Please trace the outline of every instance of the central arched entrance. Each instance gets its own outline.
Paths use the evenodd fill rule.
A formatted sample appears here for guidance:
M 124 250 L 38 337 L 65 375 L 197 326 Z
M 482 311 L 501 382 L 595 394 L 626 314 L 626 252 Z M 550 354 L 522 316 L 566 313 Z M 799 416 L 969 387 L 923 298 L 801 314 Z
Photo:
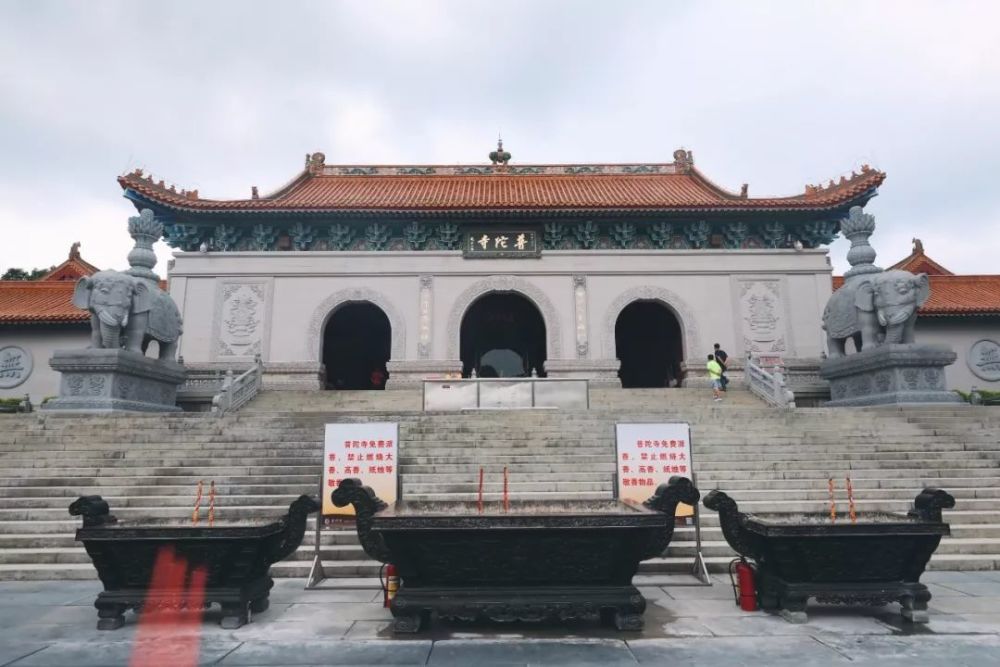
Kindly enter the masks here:
M 544 364 L 546 357 L 546 331 L 542 315 L 530 300 L 516 292 L 489 293 L 475 301 L 468 309 L 462 319 L 460 333 L 460 353 L 463 366 L 463 376 L 468 378 L 474 369 L 478 377 L 528 377 L 535 370 L 539 376 L 544 376 Z
M 386 364 L 391 354 L 391 328 L 388 317 L 378 306 L 366 301 L 347 303 L 340 307 L 329 317 L 323 332 L 322 358 L 326 371 L 326 389 L 384 389 L 387 378 Z
M 680 378 L 680 364 L 683 359 L 683 350 L 680 323 L 672 311 L 660 301 L 634 301 L 623 309 L 616 320 L 615 329 L 616 356 L 620 361 L 619 375 L 623 388 L 658 387 L 676 386 Z

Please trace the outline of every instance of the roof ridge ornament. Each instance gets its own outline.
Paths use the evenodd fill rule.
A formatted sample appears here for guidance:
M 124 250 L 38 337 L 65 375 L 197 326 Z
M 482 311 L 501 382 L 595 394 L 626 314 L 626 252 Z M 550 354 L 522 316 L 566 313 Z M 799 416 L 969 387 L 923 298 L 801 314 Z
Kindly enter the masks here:
M 325 163 L 325 154 L 321 152 L 315 152 L 306 156 L 306 170 L 312 175 L 318 175 L 322 174 Z
M 498 165 L 506 167 L 511 158 L 511 154 L 503 149 L 502 138 L 498 136 L 497 149 L 489 153 L 489 158 L 493 165 Z
M 673 154 L 675 170 L 679 173 L 690 173 L 694 166 L 693 153 L 682 148 L 678 148 Z

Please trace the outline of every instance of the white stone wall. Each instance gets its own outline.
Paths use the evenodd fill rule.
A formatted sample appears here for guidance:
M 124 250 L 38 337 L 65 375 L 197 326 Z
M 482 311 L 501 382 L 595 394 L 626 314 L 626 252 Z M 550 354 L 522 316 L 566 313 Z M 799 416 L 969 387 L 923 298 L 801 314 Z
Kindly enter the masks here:
M 60 375 L 50 368 L 48 362 L 56 349 L 77 349 L 86 348 L 90 343 L 89 324 L 82 325 L 50 325 L 6 326 L 0 329 L 0 348 L 10 345 L 18 346 L 28 351 L 32 358 L 32 372 L 24 382 L 15 387 L 5 389 L 0 387 L 0 398 L 21 398 L 28 393 L 36 406 L 47 396 L 57 396 L 59 392 Z
M 988 377 L 997 377 L 992 380 L 977 376 L 973 373 L 970 363 L 970 349 L 980 340 L 992 341 L 1000 347 L 1000 317 L 918 317 L 915 330 L 916 342 L 921 343 L 931 343 L 949 345 L 957 354 L 957 361 L 945 369 L 946 382 L 949 389 L 968 391 L 972 386 L 993 391 L 1000 391 L 1000 373 L 980 372 Z M 972 361 L 976 366 L 982 359 L 978 356 Z
M 818 357 L 823 349 L 819 314 L 830 292 L 830 270 L 824 250 L 564 250 L 544 252 L 539 259 L 464 259 L 458 252 L 284 252 L 176 253 L 169 287 L 185 318 L 180 353 L 187 362 L 245 360 L 257 349 L 266 363 L 318 364 L 323 328 L 328 317 L 341 303 L 370 300 L 384 310 L 392 327 L 392 360 L 431 369 L 459 359 L 459 328 L 464 312 L 478 297 L 496 291 L 517 291 L 537 305 L 546 323 L 548 360 L 565 360 L 565 367 L 614 359 L 614 323 L 621 310 L 635 299 L 658 300 L 671 307 L 681 324 L 687 361 L 701 360 L 717 341 L 732 355 L 741 356 L 749 349 L 774 349 L 787 357 Z

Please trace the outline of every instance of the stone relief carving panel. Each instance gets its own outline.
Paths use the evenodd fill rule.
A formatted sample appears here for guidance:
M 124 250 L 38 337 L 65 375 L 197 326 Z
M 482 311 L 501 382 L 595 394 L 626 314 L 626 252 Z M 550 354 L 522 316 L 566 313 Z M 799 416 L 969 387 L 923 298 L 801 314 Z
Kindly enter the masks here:
M 27 380 L 33 369 L 33 360 L 29 351 L 19 346 L 11 345 L 0 348 L 0 389 L 10 389 L 18 386 Z
M 735 286 L 736 310 L 735 314 L 739 336 L 742 341 L 744 352 L 757 354 L 786 355 L 792 353 L 793 349 L 789 336 L 786 313 L 785 291 L 782 279 L 736 279 Z
M 214 327 L 214 344 L 213 348 L 214 356 L 217 360 L 225 360 L 235 358 L 252 358 L 256 355 L 263 355 L 266 349 L 270 323 L 270 302 L 271 282 L 267 280 L 220 281 L 217 289 Z
M 469 306 L 480 297 L 493 292 L 517 292 L 531 300 L 541 313 L 545 324 L 547 336 L 547 351 L 546 355 L 548 359 L 561 359 L 561 329 L 557 311 L 551 301 L 539 287 L 522 278 L 512 275 L 496 275 L 478 281 L 470 286 L 459 295 L 450 311 L 447 328 L 448 345 L 447 349 L 448 359 L 459 359 L 461 320 Z
M 986 381 L 993 382 L 1000 381 L 1000 343 L 991 339 L 982 339 L 977 341 L 970 347 L 966 361 L 971 372 L 977 377 Z
M 689 361 L 704 358 L 698 350 L 696 346 L 702 343 L 693 309 L 676 293 L 661 287 L 646 285 L 632 288 L 622 293 L 610 304 L 605 313 L 603 332 L 604 339 L 603 343 L 605 358 L 616 359 L 615 340 L 615 325 L 622 310 L 634 301 L 658 301 L 669 307 L 678 319 L 683 335 L 684 358 Z
M 308 325 L 306 335 L 306 354 L 311 359 L 321 361 L 321 344 L 323 328 L 331 315 L 341 305 L 354 302 L 369 302 L 381 309 L 389 320 L 391 331 L 391 360 L 399 361 L 405 359 L 405 321 L 387 297 L 378 291 L 364 287 L 342 289 L 326 297 L 315 309 Z

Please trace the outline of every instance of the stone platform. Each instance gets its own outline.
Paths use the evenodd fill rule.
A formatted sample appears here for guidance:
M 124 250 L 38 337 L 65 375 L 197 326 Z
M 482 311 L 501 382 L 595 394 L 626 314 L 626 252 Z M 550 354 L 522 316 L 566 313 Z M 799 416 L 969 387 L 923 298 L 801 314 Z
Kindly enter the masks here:
M 507 625 L 443 622 L 426 639 L 393 639 L 390 633 L 391 615 L 381 604 L 381 592 L 374 587 L 302 590 L 302 581 L 281 580 L 272 589 L 270 608 L 236 631 L 218 627 L 219 609 L 211 609 L 199 626 L 181 626 L 150 616 L 141 629 L 136 614 L 128 613 L 125 627 L 111 635 L 95 630 L 93 602 L 99 582 L 0 582 L 0 664 L 18 667 L 89 667 L 126 665 L 140 653 L 148 664 L 186 666 L 193 650 L 204 665 L 507 665 L 710 665 L 717 667 L 757 664 L 778 666 L 877 665 L 995 665 L 1000 645 L 1000 576 L 996 573 L 934 572 L 922 577 L 932 591 L 929 625 L 914 627 L 899 620 L 897 606 L 846 608 L 818 605 L 807 624 L 792 624 L 764 612 L 744 612 L 735 606 L 727 575 L 715 575 L 712 587 L 690 587 L 690 577 L 646 579 L 637 577 L 635 582 L 649 602 L 644 630 L 626 634 L 591 623 L 546 625 L 521 623 Z
M 135 352 L 115 349 L 86 349 L 82 350 L 57 350 L 49 362 L 52 368 L 61 373 L 60 397 L 44 404 L 44 410 L 96 413 L 137 412 L 176 412 L 181 410 L 176 404 L 177 388 L 185 381 L 186 371 L 182 365 L 171 361 L 160 361 Z
M 824 405 L 829 407 L 907 404 L 960 403 L 960 396 L 946 389 L 944 368 L 955 362 L 956 354 L 947 346 L 926 344 L 887 344 L 851 355 L 827 359 L 820 365 L 820 376 L 829 381 L 831 400 Z

